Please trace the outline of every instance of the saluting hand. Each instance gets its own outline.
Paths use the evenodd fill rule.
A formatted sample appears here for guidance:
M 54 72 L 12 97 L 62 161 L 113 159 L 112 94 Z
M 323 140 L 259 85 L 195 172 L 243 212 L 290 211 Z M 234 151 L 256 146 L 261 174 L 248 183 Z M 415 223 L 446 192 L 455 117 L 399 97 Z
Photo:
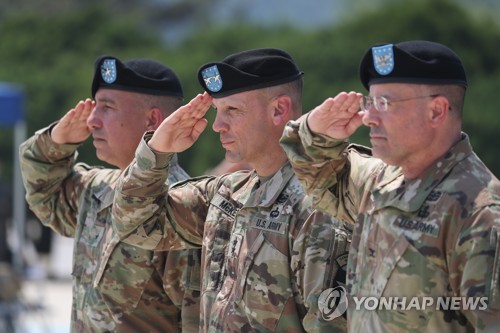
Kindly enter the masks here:
M 307 119 L 308 128 L 315 133 L 326 135 L 332 138 L 342 140 L 347 138 L 355 132 L 362 124 L 362 113 L 359 112 L 360 108 L 359 102 L 363 95 L 355 92 L 341 92 L 335 97 L 326 99 L 323 103 L 311 111 Z
M 151 148 L 159 152 L 167 152 L 174 153 L 181 152 L 189 148 L 199 137 L 206 127 L 208 122 L 204 117 L 210 107 L 212 102 L 212 97 L 206 92 L 203 94 L 199 94 L 195 97 L 187 104 L 181 107 L 164 120 L 156 130 L 148 144 Z
M 65 114 L 53 128 L 51 132 L 51 137 L 54 142 L 59 144 L 80 143 L 89 137 L 91 133 L 90 129 L 87 125 L 87 120 L 95 106 L 95 102 L 90 99 L 86 99 L 85 101 L 81 101 L 72 109 Z

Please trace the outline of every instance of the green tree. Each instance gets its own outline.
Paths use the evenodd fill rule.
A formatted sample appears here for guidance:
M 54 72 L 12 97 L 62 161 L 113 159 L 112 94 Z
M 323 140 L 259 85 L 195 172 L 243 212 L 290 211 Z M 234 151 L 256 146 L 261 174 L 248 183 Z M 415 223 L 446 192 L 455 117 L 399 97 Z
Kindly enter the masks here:
M 42 16 L 35 13 L 12 15 L 2 21 L 0 27 L 0 80 L 17 84 L 25 89 L 26 101 L 26 114 L 29 136 L 38 129 L 58 119 L 78 101 L 90 96 L 90 86 L 93 74 L 94 59 L 103 54 L 111 54 L 124 59 L 167 54 L 159 36 L 141 25 L 136 16 L 114 18 L 109 11 L 99 7 L 86 7 L 81 11 L 75 11 L 69 15 Z M 0 136 L 0 150 L 5 167 L 5 179 L 9 179 L 13 171 L 9 167 L 12 163 L 12 131 L 1 131 Z M 90 142 L 84 144 L 80 150 L 80 155 L 87 163 L 96 163 L 95 152 Z
M 495 93 L 500 87 L 500 61 L 496 49 L 500 42 L 500 29 L 493 16 L 472 14 L 452 0 L 427 0 L 421 1 L 389 2 L 386 6 L 361 9 L 336 26 L 314 31 L 302 31 L 286 26 L 268 29 L 245 25 L 222 26 L 198 33 L 177 48 L 175 52 L 184 56 L 186 65 L 190 63 L 201 64 L 208 61 L 220 59 L 230 53 L 249 48 L 267 46 L 282 47 L 292 54 L 305 74 L 304 110 L 308 111 L 326 98 L 339 92 L 353 90 L 366 92 L 359 82 L 358 68 L 361 57 L 368 47 L 374 44 L 391 43 L 414 39 L 424 39 L 444 43 L 456 51 L 464 61 L 470 84 L 466 101 L 464 117 L 464 130 L 470 135 L 475 151 L 496 175 L 500 175 L 500 161 L 497 157 L 495 145 L 496 132 L 500 126 L 500 120 Z M 204 132 L 205 141 L 196 145 L 185 156 L 184 163 L 191 166 L 195 160 L 202 166 L 205 159 L 212 163 L 223 156 L 217 145 L 217 134 Z M 367 128 L 363 128 L 353 136 L 352 140 L 369 146 Z M 190 67 L 186 74 L 191 70 L 190 79 L 197 74 Z M 195 82 L 195 92 L 200 90 Z
M 464 117 L 464 129 L 470 136 L 476 152 L 496 175 L 500 175 L 500 159 L 496 158 L 495 134 L 500 125 L 500 120 L 495 93 L 500 87 L 500 60 L 496 49 L 500 42 L 500 27 L 490 14 L 471 13 L 453 0 L 438 0 L 386 1 L 384 5 L 366 5 L 346 15 L 344 20 L 318 30 L 303 30 L 290 26 L 261 27 L 242 23 L 228 25 L 210 24 L 208 16 L 199 11 L 195 0 L 190 1 L 176 7 L 146 7 L 139 10 L 128 0 L 122 8 L 133 9 L 128 16 L 123 9 L 118 16 L 112 14 L 113 7 L 99 7 L 92 1 L 90 6 L 75 0 L 79 6 L 68 8 L 61 16 L 54 12 L 42 15 L 35 11 L 0 17 L 0 81 L 16 82 L 25 88 L 27 99 L 26 107 L 29 134 L 57 119 L 79 100 L 89 96 L 93 69 L 93 60 L 101 54 L 111 54 L 123 59 L 149 57 L 168 64 L 177 72 L 182 80 L 187 100 L 201 91 L 197 78 L 197 70 L 203 63 L 219 60 L 231 53 L 255 47 L 280 47 L 291 53 L 305 74 L 304 111 L 308 111 L 328 97 L 343 91 L 354 90 L 366 92 L 359 82 L 358 67 L 361 56 L 370 45 L 414 39 L 425 39 L 441 42 L 453 48 L 464 61 L 470 82 Z M 220 161 L 225 156 L 217 135 L 209 127 L 192 148 L 180 155 L 180 162 L 192 176 L 200 175 Z M 203 26 L 212 27 L 197 30 L 179 44 L 166 42 L 161 31 L 155 29 L 165 22 L 160 14 L 169 8 L 185 18 L 203 19 Z M 0 151 L 5 167 L 11 162 L 12 136 L 11 131 L 1 131 L 0 136 Z M 80 159 L 91 164 L 98 163 L 92 145 L 87 141 L 80 150 Z M 367 129 L 363 128 L 351 140 L 368 145 Z M 211 125 L 215 112 L 210 110 L 208 117 Z M 157 11 L 147 13 L 148 8 Z

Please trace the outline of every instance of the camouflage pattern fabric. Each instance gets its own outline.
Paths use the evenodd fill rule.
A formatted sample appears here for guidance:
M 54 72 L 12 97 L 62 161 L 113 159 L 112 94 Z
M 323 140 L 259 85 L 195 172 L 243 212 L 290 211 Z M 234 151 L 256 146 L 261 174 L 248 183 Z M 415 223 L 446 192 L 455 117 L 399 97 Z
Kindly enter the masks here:
M 73 295 L 71 325 L 71 332 L 180 332 L 182 328 L 186 332 L 196 331 L 199 324 L 199 293 L 200 287 L 199 266 L 200 249 L 168 252 L 155 252 L 139 248 L 120 242 L 111 225 L 111 212 L 115 185 L 121 170 L 87 166 L 82 163 L 75 164 L 77 145 L 57 145 L 50 138 L 49 127 L 41 130 L 20 146 L 22 172 L 27 193 L 26 198 L 30 208 L 44 224 L 63 236 L 74 238 L 73 267 Z M 174 160 L 170 165 L 170 183 L 186 179 L 187 175 Z M 183 322 L 180 321 L 181 309 Z
M 396 309 L 384 307 L 373 310 L 355 307 L 351 300 L 348 311 L 348 329 L 353 332 L 499 332 L 500 325 L 500 183 L 472 151 L 467 135 L 463 132 L 461 141 L 417 179 L 409 180 L 404 178 L 399 167 L 385 165 L 380 159 L 371 158 L 370 149 L 310 133 L 304 116 L 297 121 L 290 122 L 285 129 L 281 142 L 305 191 L 313 197 L 314 205 L 329 214 L 355 224 L 348 262 L 347 284 L 351 299 L 364 297 L 408 297 L 431 298 L 436 302 L 433 307 Z M 487 297 L 487 309 L 471 309 L 461 303 L 460 309 L 437 308 L 437 297 L 471 297 L 478 306 L 480 297 Z
M 116 188 L 113 216 L 113 224 L 122 240 L 148 249 L 165 250 L 203 246 L 202 269 L 201 332 L 345 332 L 346 321 L 342 317 L 332 321 L 324 321 L 318 309 L 318 297 L 321 292 L 332 285 L 337 276 L 339 266 L 333 258 L 345 254 L 348 247 L 348 232 L 335 220 L 319 213 L 312 213 L 310 200 L 306 197 L 289 164 L 285 164 L 276 174 L 262 184 L 254 171 L 242 171 L 217 177 L 209 176 L 196 178 L 175 184 L 168 190 L 164 183 L 168 173 L 167 165 L 172 154 L 159 154 L 152 151 L 145 142 L 152 136 L 147 132 L 136 153 L 136 160 L 128 167 Z

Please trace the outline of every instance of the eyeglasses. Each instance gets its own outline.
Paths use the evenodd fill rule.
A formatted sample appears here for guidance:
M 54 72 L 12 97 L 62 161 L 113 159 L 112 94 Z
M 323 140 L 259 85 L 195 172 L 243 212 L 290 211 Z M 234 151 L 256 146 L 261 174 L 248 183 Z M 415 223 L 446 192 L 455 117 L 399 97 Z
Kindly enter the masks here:
M 389 105 L 393 103 L 401 102 L 418 99 L 431 97 L 433 98 L 439 96 L 438 94 L 434 94 L 430 95 L 420 96 L 408 98 L 396 100 L 389 100 L 385 97 L 381 96 L 363 96 L 360 100 L 360 106 L 363 111 L 367 111 L 373 106 L 377 111 L 382 112 L 387 112 Z

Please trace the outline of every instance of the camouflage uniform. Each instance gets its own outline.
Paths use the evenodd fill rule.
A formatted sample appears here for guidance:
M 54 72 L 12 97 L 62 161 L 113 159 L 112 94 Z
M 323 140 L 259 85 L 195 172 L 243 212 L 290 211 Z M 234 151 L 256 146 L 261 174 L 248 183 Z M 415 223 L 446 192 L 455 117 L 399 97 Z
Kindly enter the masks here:
M 136 153 L 136 159 L 126 171 L 116 188 L 113 216 L 114 227 L 123 240 L 145 248 L 160 250 L 169 250 L 203 245 L 202 270 L 201 331 L 206 332 L 326 332 L 345 331 L 345 322 L 343 318 L 329 322 L 322 320 L 317 301 L 319 294 L 332 284 L 338 269 L 335 258 L 346 252 L 348 245 L 348 232 L 330 218 L 319 214 L 311 214 L 310 200 L 305 196 L 289 164 L 285 164 L 272 178 L 260 184 L 259 178 L 254 171 L 242 171 L 217 177 L 209 176 L 197 178 L 175 184 L 168 192 L 164 182 L 168 175 L 167 165 L 172 154 L 154 153 L 146 143 L 152 134 L 147 132 Z
M 436 310 L 436 305 L 422 310 L 383 310 L 353 309 L 354 303 L 351 298 L 348 313 L 348 329 L 353 332 L 498 332 L 500 328 L 500 209 L 499 201 L 500 183 L 473 152 L 466 135 L 439 160 L 417 179 L 411 180 L 405 179 L 399 167 L 389 166 L 372 157 L 370 149 L 311 133 L 303 116 L 299 121 L 290 122 L 285 129 L 281 142 L 290 159 L 298 177 L 318 208 L 342 219 L 355 224 L 349 256 L 347 282 L 351 297 L 373 296 L 377 298 L 390 296 L 432 298 L 451 296 L 474 297 L 488 297 L 487 311 L 454 310 Z
M 121 170 L 90 167 L 82 163 L 75 164 L 77 145 L 57 145 L 51 140 L 48 128 L 39 131 L 20 146 L 22 172 L 27 192 L 27 201 L 42 223 L 61 235 L 74 238 L 73 269 L 73 300 L 71 322 L 71 332 L 181 332 L 180 309 L 182 309 L 184 331 L 191 332 L 197 329 L 199 321 L 199 265 L 202 250 L 163 252 L 149 251 L 121 243 L 112 228 L 111 213 L 115 184 L 120 175 Z M 172 183 L 187 178 L 186 174 L 174 160 L 170 165 L 171 175 L 167 180 Z

